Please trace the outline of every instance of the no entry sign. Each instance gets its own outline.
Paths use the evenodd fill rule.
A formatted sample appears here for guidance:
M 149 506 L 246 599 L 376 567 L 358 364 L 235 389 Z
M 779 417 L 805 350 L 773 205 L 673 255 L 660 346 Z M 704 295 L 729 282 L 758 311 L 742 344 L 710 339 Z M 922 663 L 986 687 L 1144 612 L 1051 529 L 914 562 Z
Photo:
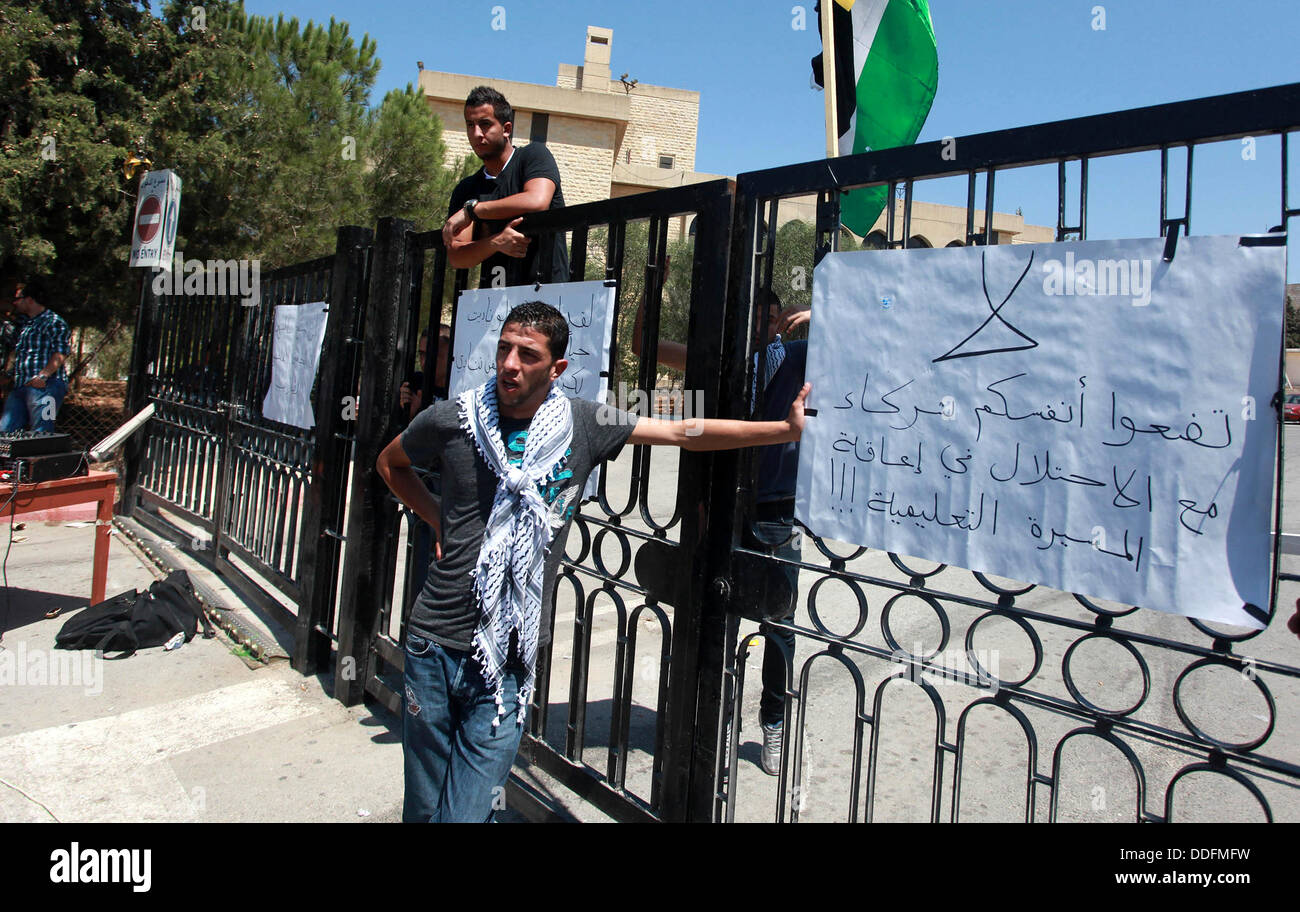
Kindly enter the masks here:
M 141 181 L 134 221 L 130 265 L 168 269 L 172 266 L 181 192 L 181 179 L 171 170 L 147 172 Z
M 142 243 L 147 244 L 151 242 L 158 233 L 162 220 L 162 206 L 158 196 L 150 196 L 140 204 L 136 224 L 137 235 Z

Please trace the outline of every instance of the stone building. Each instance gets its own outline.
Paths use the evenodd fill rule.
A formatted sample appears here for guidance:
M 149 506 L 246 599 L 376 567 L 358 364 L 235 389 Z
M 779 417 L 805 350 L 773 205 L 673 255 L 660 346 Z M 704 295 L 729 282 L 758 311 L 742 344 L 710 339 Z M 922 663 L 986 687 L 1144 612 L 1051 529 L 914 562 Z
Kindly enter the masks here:
M 544 141 L 560 167 L 566 204 L 571 205 L 726 177 L 695 170 L 700 93 L 694 91 L 647 84 L 623 75 L 614 78 L 611 68 L 613 30 L 588 25 L 582 65 L 560 64 L 554 87 L 487 77 L 420 70 L 419 85 L 433 111 L 442 118 L 449 165 L 472 153 L 464 131 L 464 99 L 474 87 L 487 83 L 502 92 L 515 108 L 514 144 L 521 146 L 533 141 Z M 965 208 L 913 202 L 911 229 L 916 245 L 938 247 L 965 242 Z M 1022 216 L 995 212 L 993 227 L 999 244 L 1054 241 L 1054 229 L 1024 224 Z M 815 197 L 783 200 L 778 209 L 779 224 L 795 219 L 815 222 Z M 884 213 L 864 243 L 871 247 L 884 238 Z M 675 227 L 679 236 L 690 232 L 689 218 L 681 218 Z M 983 231 L 982 212 L 977 213 L 976 231 Z M 901 230 L 901 202 L 896 223 Z

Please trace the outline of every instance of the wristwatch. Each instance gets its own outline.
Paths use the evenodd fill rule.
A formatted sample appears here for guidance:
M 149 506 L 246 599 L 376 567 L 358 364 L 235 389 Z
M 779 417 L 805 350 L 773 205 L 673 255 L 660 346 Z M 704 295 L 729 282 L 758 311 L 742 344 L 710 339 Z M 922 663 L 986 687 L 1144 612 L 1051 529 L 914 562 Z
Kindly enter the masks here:
M 463 209 L 464 211 L 471 221 L 477 221 L 477 217 L 475 213 L 475 208 L 480 200 L 475 198 L 471 198 L 464 203 Z

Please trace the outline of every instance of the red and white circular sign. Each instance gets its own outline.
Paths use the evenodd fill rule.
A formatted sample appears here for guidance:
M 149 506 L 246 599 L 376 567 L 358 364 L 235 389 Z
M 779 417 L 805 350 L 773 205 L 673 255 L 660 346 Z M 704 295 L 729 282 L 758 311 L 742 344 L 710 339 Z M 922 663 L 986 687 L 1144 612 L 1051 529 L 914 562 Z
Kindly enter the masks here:
M 162 222 L 162 207 L 158 196 L 149 196 L 143 202 L 138 210 L 136 227 L 139 238 L 144 243 L 151 242 L 160 229 Z

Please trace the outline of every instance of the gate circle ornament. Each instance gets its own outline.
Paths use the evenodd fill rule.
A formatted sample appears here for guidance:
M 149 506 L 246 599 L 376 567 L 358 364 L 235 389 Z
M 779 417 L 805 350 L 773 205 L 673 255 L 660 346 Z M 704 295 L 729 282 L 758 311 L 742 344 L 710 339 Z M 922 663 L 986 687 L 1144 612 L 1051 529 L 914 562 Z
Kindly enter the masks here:
M 938 564 L 934 569 L 927 572 L 921 572 L 908 567 L 894 552 L 889 552 L 888 556 L 891 562 L 897 569 L 906 574 L 911 578 L 916 579 L 924 580 L 941 572 L 946 568 L 946 564 Z
M 1125 640 L 1103 633 L 1093 633 L 1080 638 L 1071 644 L 1064 656 L 1062 662 L 1063 679 L 1068 691 L 1077 702 L 1092 711 L 1107 717 L 1121 717 L 1130 715 L 1143 705 L 1150 692 L 1150 673 L 1147 664 L 1135 647 Z M 1142 690 L 1140 696 L 1131 706 L 1123 709 L 1106 709 L 1086 699 L 1076 683 L 1071 668 L 1071 660 L 1077 649 L 1083 644 L 1094 639 L 1106 640 L 1122 647 L 1135 659 L 1141 672 L 1142 680 Z
M 851 560 L 857 559 L 867 552 L 867 548 L 860 546 L 850 555 L 839 555 L 831 550 L 824 539 L 818 535 L 811 535 L 810 533 L 809 538 L 813 539 L 813 544 L 815 544 L 817 550 L 823 553 L 827 560 L 838 560 L 846 564 Z
M 938 600 L 927 594 L 921 593 L 900 592 L 891 597 L 882 610 L 881 619 L 882 632 L 887 643 L 896 653 L 900 653 L 913 660 L 928 661 L 946 649 L 950 635 L 950 625 L 946 614 Z M 941 628 L 940 640 L 937 647 L 925 655 L 917 655 L 902 647 L 894 636 L 890 626 L 890 615 L 894 605 L 901 599 L 910 597 L 920 599 L 932 609 L 938 618 Z
M 1262 633 L 1271 625 L 1275 612 L 1275 606 L 1270 606 L 1265 626 L 1258 630 L 1247 630 L 1240 634 L 1221 633 L 1208 626 L 1208 623 L 1196 618 L 1188 617 L 1189 621 L 1196 629 L 1210 637 L 1232 643 L 1241 642 L 1257 636 Z
M 837 639 L 845 640 L 852 639 L 864 628 L 868 618 L 868 604 L 865 596 L 854 580 L 829 575 L 820 577 L 809 590 L 807 598 L 809 617 L 816 629 L 827 636 Z M 846 635 L 832 632 L 822 621 L 817 610 L 817 596 L 820 588 L 831 579 L 847 585 L 856 598 L 858 606 L 858 616 L 855 626 Z
M 1260 746 L 1269 738 L 1275 725 L 1276 709 L 1273 696 L 1258 674 L 1242 675 L 1255 685 L 1264 697 L 1268 708 L 1268 721 L 1264 733 L 1256 739 L 1240 742 L 1229 742 L 1212 737 L 1200 727 L 1193 723 L 1183 705 L 1181 690 L 1185 680 L 1196 670 L 1209 666 L 1220 666 L 1227 667 L 1235 673 L 1243 673 L 1234 664 L 1212 657 L 1207 657 L 1191 664 L 1177 678 L 1173 687 L 1174 705 L 1177 714 L 1184 725 L 1194 736 L 1207 743 L 1226 751 L 1249 752 Z
M 607 527 L 602 529 L 596 534 L 591 551 L 593 559 L 601 573 L 620 580 L 630 567 L 632 558 L 630 545 L 626 535 L 619 530 Z M 602 543 L 608 534 L 614 534 L 620 547 L 621 553 L 620 563 L 617 571 L 611 572 L 605 565 L 602 552 Z
M 1016 597 L 1026 594 L 1036 588 L 1036 584 L 1031 583 L 1016 589 L 1001 586 L 991 581 L 988 576 L 978 571 L 971 571 L 976 580 L 985 588 L 996 595 Z
M 1082 605 L 1091 612 L 1103 617 L 1116 618 L 1127 616 L 1141 609 L 1137 605 L 1123 610 L 1112 610 L 1104 608 L 1096 604 L 1086 597 L 1072 592 L 1073 597 Z
M 972 666 L 980 679 L 998 683 L 998 687 L 1020 687 L 1033 678 L 1041 668 L 1043 657 L 1043 649 L 1041 641 L 1032 625 L 1020 617 L 1002 610 L 995 609 L 987 612 L 971 623 L 966 632 L 965 645 L 967 660 Z M 1026 634 L 1033 649 L 1034 659 L 1030 672 L 1018 680 L 1012 681 L 999 678 L 994 675 L 979 662 L 974 645 L 974 636 L 979 625 L 991 617 L 998 617 L 1011 621 Z
M 581 545 L 579 555 L 572 558 L 568 553 L 568 546 L 572 541 L 571 536 L 566 542 L 566 552 L 563 558 L 573 564 L 581 564 L 588 556 L 591 546 L 591 535 L 587 523 L 579 513 L 571 526 L 580 533 Z

